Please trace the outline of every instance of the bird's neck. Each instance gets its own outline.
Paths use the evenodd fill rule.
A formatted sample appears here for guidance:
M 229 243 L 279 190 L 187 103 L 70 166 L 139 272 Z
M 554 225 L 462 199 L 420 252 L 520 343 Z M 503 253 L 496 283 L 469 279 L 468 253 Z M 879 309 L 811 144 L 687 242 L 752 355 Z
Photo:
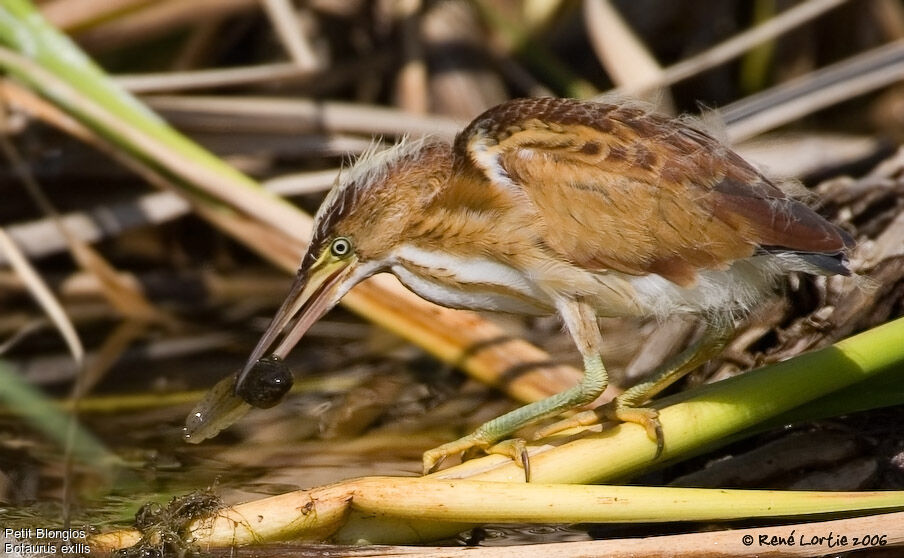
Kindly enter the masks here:
M 524 206 L 520 207 L 498 189 L 489 187 L 480 174 L 454 168 L 444 185 L 419 213 L 419 217 L 412 225 L 408 238 L 423 246 L 433 246 L 464 253 L 491 253 L 508 250 L 509 246 L 533 241 L 526 226 L 529 216 L 523 215 Z

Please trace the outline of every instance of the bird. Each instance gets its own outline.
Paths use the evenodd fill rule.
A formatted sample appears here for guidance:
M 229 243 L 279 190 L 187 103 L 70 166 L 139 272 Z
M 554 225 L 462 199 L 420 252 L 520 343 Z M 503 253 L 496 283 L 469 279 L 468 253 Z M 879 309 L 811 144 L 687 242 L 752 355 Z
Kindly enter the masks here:
M 775 290 L 787 274 L 850 275 L 847 256 L 855 241 L 846 231 L 828 221 L 700 127 L 629 102 L 600 102 L 559 98 L 528 98 L 508 101 L 484 111 L 449 142 L 431 138 L 402 141 L 385 150 L 370 149 L 342 173 L 315 215 L 313 236 L 288 295 L 235 380 L 235 394 L 248 399 L 264 369 L 284 378 L 283 360 L 310 327 L 358 283 L 375 274 L 389 271 L 418 296 L 446 307 L 537 316 L 558 314 L 583 359 L 584 373 L 579 385 L 491 420 L 468 435 L 423 453 L 424 474 L 437 469 L 446 456 L 479 450 L 511 456 L 529 472 L 524 441 L 512 435 L 525 426 L 581 408 L 598 399 L 609 382 L 602 356 L 599 317 L 665 318 L 678 315 L 698 317 L 706 326 L 700 340 L 659 368 L 651 377 L 599 408 L 578 413 L 539 431 L 542 436 L 604 419 L 638 423 L 657 444 L 657 458 L 665 444 L 657 411 L 642 404 L 723 349 L 739 321 Z M 269 395 L 265 399 L 281 396 L 278 388 Z

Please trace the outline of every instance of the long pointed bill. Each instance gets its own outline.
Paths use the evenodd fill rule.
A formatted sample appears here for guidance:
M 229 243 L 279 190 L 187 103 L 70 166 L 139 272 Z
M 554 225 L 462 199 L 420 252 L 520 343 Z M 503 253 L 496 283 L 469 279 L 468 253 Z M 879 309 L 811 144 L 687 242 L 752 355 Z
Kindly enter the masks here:
M 362 277 L 353 275 L 359 264 L 354 256 L 338 261 L 323 256 L 294 282 L 289 294 L 251 355 L 243 370 L 236 376 L 229 376 L 212 388 L 187 417 L 184 432 L 185 441 L 198 443 L 217 434 L 243 416 L 252 406 L 266 408 L 275 405 L 292 386 L 292 374 L 282 361 L 311 325 L 337 303 L 340 298 Z
M 357 265 L 357 259 L 353 256 L 344 260 L 326 260 L 322 258 L 313 264 L 307 272 L 300 274 L 293 284 L 287 297 L 279 309 L 240 373 L 235 384 L 237 393 L 259 361 L 266 356 L 283 360 L 291 350 L 314 323 L 336 304 L 352 285 L 348 284 Z

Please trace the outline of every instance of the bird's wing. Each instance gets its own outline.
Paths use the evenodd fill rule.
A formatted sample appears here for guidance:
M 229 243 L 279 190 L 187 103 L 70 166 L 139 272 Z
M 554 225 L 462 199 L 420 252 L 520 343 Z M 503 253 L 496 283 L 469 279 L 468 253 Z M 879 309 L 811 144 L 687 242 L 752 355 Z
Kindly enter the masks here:
M 745 161 L 710 136 L 683 123 L 630 107 L 559 99 L 524 99 L 503 104 L 479 116 L 455 140 L 456 171 L 481 175 L 486 186 L 528 200 L 540 221 L 542 241 L 559 255 L 587 268 L 616 270 L 632 274 L 657 273 L 679 284 L 693 284 L 697 268 L 724 268 L 733 260 L 750 256 L 760 246 L 805 252 L 836 253 L 844 249 L 847 240 L 842 232 L 805 205 L 789 197 Z

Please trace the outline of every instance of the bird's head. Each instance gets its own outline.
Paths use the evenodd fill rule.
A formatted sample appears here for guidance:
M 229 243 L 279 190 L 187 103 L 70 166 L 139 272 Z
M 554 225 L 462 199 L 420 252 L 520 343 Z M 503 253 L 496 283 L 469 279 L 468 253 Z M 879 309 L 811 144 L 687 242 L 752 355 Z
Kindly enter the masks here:
M 391 265 L 393 250 L 406 238 L 406 234 L 421 217 L 423 208 L 443 186 L 450 172 L 451 147 L 444 143 L 428 140 L 404 141 L 385 151 L 367 150 L 350 169 L 342 172 L 315 216 L 313 237 L 289 293 L 247 361 L 236 382 L 236 394 L 242 395 L 243 384 L 262 357 L 283 359 L 313 324 L 339 301 L 351 288 L 371 275 L 385 270 Z

